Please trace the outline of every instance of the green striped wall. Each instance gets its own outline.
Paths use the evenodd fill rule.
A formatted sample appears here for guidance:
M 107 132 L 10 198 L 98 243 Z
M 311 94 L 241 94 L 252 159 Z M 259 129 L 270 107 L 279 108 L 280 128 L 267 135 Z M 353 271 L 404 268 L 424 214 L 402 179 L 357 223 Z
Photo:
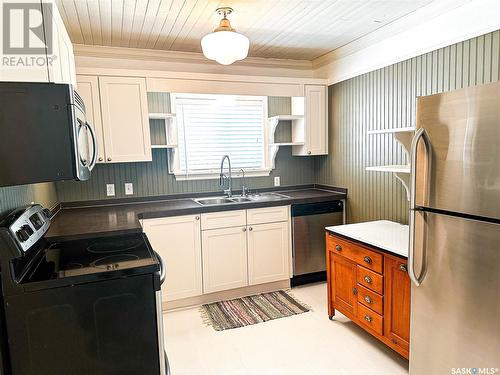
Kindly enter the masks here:
M 55 183 L 43 183 L 41 184 L 35 184 L 0 188 L 0 216 L 18 207 L 29 204 L 32 202 L 42 203 L 45 207 L 53 207 L 58 202 L 56 192 Z
M 98 164 L 94 170 L 91 179 L 85 182 L 67 181 L 56 183 L 59 201 L 73 201 L 99 199 L 106 199 L 106 183 L 115 183 L 115 197 L 124 197 L 124 184 L 131 181 L 134 185 L 134 197 L 196 192 L 219 191 L 218 180 L 182 181 L 177 181 L 173 175 L 168 174 L 167 161 L 167 151 L 162 149 L 153 149 L 153 162 L 135 163 Z M 283 147 L 279 152 L 276 158 L 276 168 L 272 171 L 271 176 L 248 178 L 247 185 L 251 188 L 273 187 L 274 176 L 280 176 L 282 186 L 302 184 L 310 184 L 314 182 L 314 162 L 313 158 L 292 157 L 290 147 Z M 291 98 L 277 97 L 268 97 L 268 116 L 291 113 Z M 148 106 L 150 112 L 170 112 L 169 94 L 154 93 L 148 93 Z M 165 136 L 161 121 L 151 121 L 152 143 L 161 143 Z M 277 133 L 276 138 L 282 140 L 290 137 L 289 127 L 283 126 Z M 234 179 L 234 185 L 237 189 L 241 187 L 241 179 Z
M 414 126 L 416 97 L 499 80 L 500 72 L 500 31 L 491 33 L 444 48 L 356 77 L 334 85 L 329 88 L 329 156 L 316 158 L 316 182 L 349 188 L 347 208 L 349 222 L 358 222 L 370 220 L 387 219 L 405 223 L 407 218 L 408 205 L 404 188 L 391 173 L 365 172 L 366 166 L 406 163 L 406 154 L 390 135 L 367 135 L 367 130 L 397 127 Z

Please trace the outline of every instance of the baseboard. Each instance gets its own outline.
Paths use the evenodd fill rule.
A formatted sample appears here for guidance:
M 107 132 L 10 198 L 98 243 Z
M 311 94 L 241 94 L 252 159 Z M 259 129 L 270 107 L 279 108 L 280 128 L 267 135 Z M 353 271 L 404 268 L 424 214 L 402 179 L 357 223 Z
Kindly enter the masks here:
M 205 304 L 228 299 L 238 298 L 250 295 L 284 289 L 290 289 L 290 279 L 285 280 L 274 282 L 256 285 L 239 288 L 192 297 L 162 303 L 163 311 L 168 311 L 199 306 Z

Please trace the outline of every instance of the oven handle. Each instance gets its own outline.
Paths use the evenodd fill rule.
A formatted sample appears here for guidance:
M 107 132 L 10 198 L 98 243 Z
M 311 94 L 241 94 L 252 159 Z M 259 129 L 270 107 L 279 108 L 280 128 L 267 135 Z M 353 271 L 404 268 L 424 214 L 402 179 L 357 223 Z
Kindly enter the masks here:
M 155 251 L 155 254 L 159 262 L 160 268 L 160 284 L 161 286 L 164 282 L 166 277 L 166 270 L 164 261 L 160 255 Z

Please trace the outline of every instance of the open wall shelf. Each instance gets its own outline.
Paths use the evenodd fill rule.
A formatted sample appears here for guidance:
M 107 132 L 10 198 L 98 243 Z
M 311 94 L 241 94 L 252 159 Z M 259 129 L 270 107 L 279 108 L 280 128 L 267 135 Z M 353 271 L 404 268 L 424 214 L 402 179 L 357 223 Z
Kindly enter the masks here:
M 304 115 L 276 115 L 268 118 L 268 124 L 270 155 L 273 169 L 275 166 L 275 159 L 280 147 L 287 146 L 303 146 L 305 143 L 304 134 L 305 136 L 304 121 Z M 279 124 L 285 122 L 289 122 L 291 129 L 291 141 L 281 142 L 275 142 L 275 136 L 276 130 Z
M 405 127 L 401 128 L 394 128 L 375 130 L 368 131 L 368 135 L 380 135 L 391 134 L 404 149 L 407 155 L 407 160 L 409 160 L 409 152 L 415 129 L 415 127 Z M 406 165 L 397 165 L 375 166 L 366 167 L 366 171 L 374 171 L 379 172 L 394 173 L 395 175 L 405 188 L 408 200 L 410 200 L 410 192 L 409 188 L 410 184 L 410 164 Z
M 176 120 L 176 115 L 173 113 L 149 113 L 149 120 L 160 120 L 164 121 L 165 129 L 166 144 L 152 144 L 151 147 L 153 149 L 174 149 L 178 147 L 178 136 Z

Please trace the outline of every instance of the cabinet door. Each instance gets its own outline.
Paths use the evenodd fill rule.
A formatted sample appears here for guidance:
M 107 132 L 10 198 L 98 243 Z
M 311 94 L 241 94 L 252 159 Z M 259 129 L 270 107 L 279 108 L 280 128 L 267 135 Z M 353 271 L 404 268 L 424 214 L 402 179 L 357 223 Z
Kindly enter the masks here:
M 291 245 L 289 226 L 289 222 L 278 222 L 274 223 L 253 225 L 248 227 L 248 256 L 249 278 L 249 284 L 253 285 L 288 279 L 290 276 L 290 261 Z
M 409 351 L 410 323 L 410 297 L 411 285 L 409 277 L 406 270 L 407 265 L 406 260 L 391 258 L 385 256 L 385 276 L 384 327 L 384 335 L 394 344 L 406 351 Z
M 146 84 L 145 78 L 125 77 L 99 77 L 99 83 L 102 119 L 107 162 L 127 162 L 152 161 L 150 133 L 147 103 Z
M 170 217 L 164 218 L 143 220 L 143 228 L 153 248 L 164 260 L 166 267 L 166 279 L 162 287 L 162 297 L 163 301 L 171 301 L 183 298 L 197 296 L 202 294 L 202 270 L 201 247 L 201 232 L 199 216 L 193 216 L 188 216 Z
M 328 153 L 328 134 L 327 111 L 327 87 L 323 85 L 305 85 L 305 107 L 306 135 L 308 151 L 308 154 L 315 155 L 322 155 Z
M 241 287 L 248 286 L 247 263 L 246 227 L 238 227 L 208 230 L 202 232 L 203 262 L 203 293 L 209 293 Z
M 77 75 L 77 91 L 84 101 L 85 105 L 87 122 L 88 121 L 95 131 L 97 144 L 98 148 L 97 161 L 99 163 L 105 162 L 105 152 L 101 114 L 101 109 L 99 95 L 99 85 L 97 76 Z
M 330 267 L 331 299 L 334 309 L 338 310 L 352 320 L 357 320 L 357 309 L 356 264 L 346 258 L 330 253 Z

